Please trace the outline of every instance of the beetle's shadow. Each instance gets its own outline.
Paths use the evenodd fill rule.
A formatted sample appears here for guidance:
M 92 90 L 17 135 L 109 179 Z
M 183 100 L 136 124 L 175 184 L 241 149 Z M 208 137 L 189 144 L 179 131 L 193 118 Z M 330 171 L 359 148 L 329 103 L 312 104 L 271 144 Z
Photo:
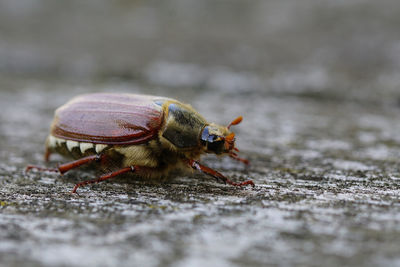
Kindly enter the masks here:
M 201 173 L 186 173 L 178 171 L 174 171 L 167 176 L 159 178 L 147 178 L 132 174 L 124 174 L 114 178 L 98 183 L 79 188 L 78 191 L 107 191 L 108 194 L 116 193 L 117 194 L 125 193 L 129 194 L 144 193 L 153 195 L 162 199 L 182 200 L 181 197 L 190 195 L 196 199 L 202 199 L 211 197 L 243 195 L 250 190 L 246 187 L 237 187 L 225 184 Z M 76 170 L 59 177 L 64 182 L 70 184 L 72 189 L 77 183 L 98 178 L 104 172 L 93 170 Z

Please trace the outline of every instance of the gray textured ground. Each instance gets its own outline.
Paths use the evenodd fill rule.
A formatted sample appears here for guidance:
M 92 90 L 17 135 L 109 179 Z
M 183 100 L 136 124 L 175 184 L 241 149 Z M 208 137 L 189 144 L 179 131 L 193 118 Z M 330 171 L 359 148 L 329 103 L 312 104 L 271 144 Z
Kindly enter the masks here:
M 111 3 L 68 1 L 62 4 L 43 0 L 34 2 L 0 1 L 0 266 L 133 266 L 205 266 L 293 265 L 314 266 L 400 266 L 400 174 L 399 170 L 400 146 L 399 80 L 400 60 L 400 6 L 397 1 L 283 1 L 172 1 L 168 4 L 155 1 L 115 1 Z M 235 127 L 238 147 L 251 162 L 249 169 L 230 160 L 206 156 L 203 162 L 238 181 L 253 178 L 256 188 L 236 188 L 221 184 L 201 174 L 181 175 L 161 183 L 156 183 L 122 178 L 81 189 L 79 196 L 68 194 L 76 182 L 93 177 L 92 172 L 74 171 L 62 177 L 49 173 L 24 173 L 23 169 L 29 163 L 42 164 L 43 145 L 54 109 L 76 94 L 100 91 L 143 93 L 169 96 L 190 103 L 208 119 L 224 125 L 239 115 L 245 116 L 243 123 Z M 50 166 L 64 161 L 61 157 L 55 157 Z

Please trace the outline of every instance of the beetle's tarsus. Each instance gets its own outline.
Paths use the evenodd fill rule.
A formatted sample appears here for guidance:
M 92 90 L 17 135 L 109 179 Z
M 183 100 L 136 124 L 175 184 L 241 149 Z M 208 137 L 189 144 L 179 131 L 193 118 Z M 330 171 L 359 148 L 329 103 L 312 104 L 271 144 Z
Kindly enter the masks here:
M 226 177 L 222 174 L 206 166 L 202 165 L 198 162 L 194 160 L 190 159 L 192 160 L 188 160 L 189 165 L 194 169 L 200 171 L 213 177 L 217 179 L 217 180 L 221 180 L 225 184 L 227 183 L 233 186 L 241 186 L 250 185 L 254 187 L 255 185 L 252 180 L 248 180 L 243 182 L 237 183 L 232 181 Z
M 105 157 L 102 153 L 97 155 L 93 155 L 89 156 L 70 162 L 63 164 L 58 165 L 57 168 L 49 168 L 33 165 L 28 165 L 25 170 L 25 172 L 28 172 L 33 169 L 40 171 L 59 172 L 57 173 L 63 174 L 72 169 L 76 168 L 94 161 L 99 162 L 101 163 L 102 161 Z M 47 153 L 47 151 L 45 156 L 46 158 Z
M 51 172 L 59 172 L 59 169 L 55 168 L 48 168 L 35 165 L 27 165 L 25 169 L 25 172 L 28 172 L 32 170 L 36 170 L 44 172 L 46 171 Z
M 242 182 L 239 183 L 233 182 L 228 179 L 227 182 L 231 185 L 236 186 L 240 186 L 251 185 L 254 189 L 255 185 L 254 182 L 251 180 L 249 180 Z

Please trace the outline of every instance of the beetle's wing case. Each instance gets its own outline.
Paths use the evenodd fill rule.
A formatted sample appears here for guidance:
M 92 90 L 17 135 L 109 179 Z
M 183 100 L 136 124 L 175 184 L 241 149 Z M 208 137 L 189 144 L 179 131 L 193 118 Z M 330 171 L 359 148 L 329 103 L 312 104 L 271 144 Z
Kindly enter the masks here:
M 163 122 L 163 112 L 161 107 L 154 102 L 158 100 L 164 100 L 164 98 L 151 96 L 131 94 L 120 94 L 98 93 L 78 96 L 56 110 L 55 117 L 51 129 L 51 135 L 64 139 L 97 144 L 106 144 L 127 145 L 144 143 L 156 137 Z

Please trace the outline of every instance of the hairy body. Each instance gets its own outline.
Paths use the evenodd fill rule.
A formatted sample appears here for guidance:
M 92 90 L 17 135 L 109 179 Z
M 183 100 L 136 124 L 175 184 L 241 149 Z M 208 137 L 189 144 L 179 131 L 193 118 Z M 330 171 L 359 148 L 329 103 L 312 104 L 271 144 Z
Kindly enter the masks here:
M 234 151 L 238 151 L 234 145 L 234 134 L 229 130 L 230 126 L 241 122 L 241 116 L 227 126 L 221 126 L 207 121 L 195 110 L 191 106 L 170 98 L 154 96 L 129 94 L 108 94 L 102 93 L 78 96 L 56 110 L 55 115 L 46 144 L 45 158 L 47 161 L 52 153 L 57 153 L 76 160 L 62 165 L 55 169 L 48 169 L 63 173 L 69 170 L 90 163 L 111 172 L 97 179 L 83 182 L 76 185 L 73 192 L 80 186 L 105 180 L 127 172 L 133 172 L 138 175 L 146 177 L 159 177 L 166 176 L 171 170 L 178 169 L 190 170 L 195 169 L 234 185 L 254 185 L 252 181 L 248 181 L 241 183 L 234 183 L 219 173 L 199 163 L 200 156 L 205 153 L 214 153 L 220 155 L 227 154 L 233 158 L 247 164 L 247 160 L 239 158 Z M 47 170 L 36 166 L 28 166 L 28 169 Z

